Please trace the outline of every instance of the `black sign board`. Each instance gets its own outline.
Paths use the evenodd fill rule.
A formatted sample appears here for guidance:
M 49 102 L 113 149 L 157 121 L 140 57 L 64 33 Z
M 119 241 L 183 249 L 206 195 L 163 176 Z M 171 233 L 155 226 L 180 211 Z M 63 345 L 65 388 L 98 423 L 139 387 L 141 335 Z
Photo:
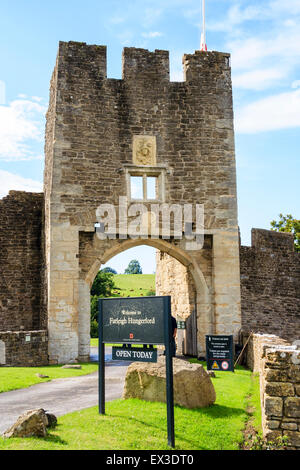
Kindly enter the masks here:
M 157 350 L 152 347 L 151 348 L 143 347 L 145 348 L 131 347 L 112 347 L 112 360 L 126 361 L 149 362 L 157 362 Z
M 234 372 L 234 358 L 233 335 L 206 335 L 206 352 L 207 370 L 220 371 L 230 371 Z
M 99 414 L 105 414 L 105 352 L 104 347 L 105 343 L 121 343 L 129 345 L 122 348 L 114 348 L 117 355 L 117 350 L 132 350 L 137 351 L 137 348 L 130 348 L 130 345 L 139 343 L 151 345 L 158 344 L 163 344 L 165 348 L 166 374 L 167 420 L 168 438 L 168 443 L 170 447 L 175 447 L 174 421 L 173 373 L 172 350 L 171 344 L 172 340 L 171 296 L 161 296 L 159 297 L 141 297 L 121 299 L 119 298 L 99 299 L 98 329 L 99 339 L 99 372 L 98 376 L 99 384 Z M 152 348 L 145 347 L 140 350 L 152 351 Z
M 146 344 L 164 344 L 164 316 L 163 297 L 147 297 L 100 299 L 102 303 L 103 331 L 103 342 L 107 343 Z

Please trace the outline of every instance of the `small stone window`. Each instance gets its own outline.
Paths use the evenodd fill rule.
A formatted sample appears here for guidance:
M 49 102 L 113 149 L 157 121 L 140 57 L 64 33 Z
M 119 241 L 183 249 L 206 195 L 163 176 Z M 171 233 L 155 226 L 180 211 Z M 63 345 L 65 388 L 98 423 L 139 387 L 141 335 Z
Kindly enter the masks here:
M 130 200 L 140 200 L 145 201 L 158 200 L 159 198 L 158 189 L 158 176 L 148 176 L 145 174 L 142 176 L 130 176 Z
M 155 167 L 151 168 L 132 168 L 127 168 L 127 193 L 129 201 L 148 202 L 164 202 L 165 197 L 164 192 L 165 181 L 164 174 L 164 169 L 159 168 Z

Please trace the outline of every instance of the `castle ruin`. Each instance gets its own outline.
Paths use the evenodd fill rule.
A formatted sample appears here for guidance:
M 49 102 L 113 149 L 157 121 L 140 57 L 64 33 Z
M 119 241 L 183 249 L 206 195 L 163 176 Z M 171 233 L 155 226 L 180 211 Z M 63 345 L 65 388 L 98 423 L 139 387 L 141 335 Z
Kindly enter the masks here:
M 61 42 L 50 86 L 50 101 L 47 116 L 45 153 L 44 194 L 25 193 L 12 191 L 0 201 L 0 365 L 31 365 L 64 363 L 73 360 L 88 360 L 90 347 L 90 289 L 99 268 L 114 256 L 129 248 L 144 244 L 157 248 L 157 295 L 172 294 L 173 313 L 187 321 L 187 329 L 182 340 L 184 353 L 198 356 L 205 355 L 205 334 L 233 334 L 237 343 L 241 331 L 282 332 L 289 340 L 300 334 L 299 291 L 299 255 L 293 252 L 293 235 L 255 229 L 252 234 L 252 247 L 241 247 L 239 242 L 230 55 L 218 52 L 197 52 L 183 56 L 184 82 L 171 82 L 169 76 L 169 55 L 167 51 L 124 48 L 122 79 L 106 78 L 106 47 L 73 42 Z M 132 178 L 142 178 L 143 193 L 139 201 L 148 206 L 153 202 L 173 205 L 200 204 L 204 205 L 204 242 L 200 249 L 191 249 L 183 233 L 180 239 L 172 231 L 169 240 L 162 237 L 143 239 L 125 237 L 119 225 L 115 238 L 100 239 L 94 225 L 98 223 L 97 210 L 102 203 L 119 207 L 120 197 L 127 201 L 127 211 L 136 201 L 131 188 Z M 151 178 L 155 183 L 155 195 L 148 198 L 147 185 Z

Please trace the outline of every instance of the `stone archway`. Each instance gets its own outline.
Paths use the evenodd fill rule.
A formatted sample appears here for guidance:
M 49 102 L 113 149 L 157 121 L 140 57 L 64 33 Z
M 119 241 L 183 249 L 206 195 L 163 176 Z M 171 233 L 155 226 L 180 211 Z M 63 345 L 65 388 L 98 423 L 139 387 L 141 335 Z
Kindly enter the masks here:
M 90 343 L 90 290 L 95 277 L 101 266 L 120 253 L 136 246 L 145 245 L 151 246 L 170 256 L 182 264 L 188 271 L 191 275 L 196 293 L 196 306 L 199 329 L 199 334 L 197 340 L 197 351 L 199 355 L 204 353 L 205 349 L 205 334 L 212 333 L 214 328 L 213 311 L 211 299 L 211 293 L 206 280 L 196 259 L 187 252 L 180 248 L 175 242 L 171 242 L 160 239 L 146 239 L 108 240 L 104 245 L 103 241 L 97 239 L 96 235 L 84 237 L 84 233 L 82 238 L 86 238 L 85 243 L 80 244 L 83 248 L 80 254 L 79 263 L 80 268 L 79 283 L 78 318 L 78 344 L 79 358 L 84 361 L 89 357 Z

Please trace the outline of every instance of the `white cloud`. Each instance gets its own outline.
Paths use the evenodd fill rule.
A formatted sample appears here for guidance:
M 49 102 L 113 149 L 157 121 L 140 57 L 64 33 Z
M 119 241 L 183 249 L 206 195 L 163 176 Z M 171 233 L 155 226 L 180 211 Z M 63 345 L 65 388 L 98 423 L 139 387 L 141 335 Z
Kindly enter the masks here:
M 162 32 L 154 31 L 152 32 L 142 33 L 142 36 L 145 38 L 155 38 L 163 36 L 163 33 Z
M 240 4 L 235 4 L 228 9 L 227 16 L 219 21 L 207 21 L 207 29 L 211 31 L 218 32 L 231 32 L 238 26 L 242 24 L 247 21 L 255 20 L 260 19 L 264 16 L 263 9 L 257 6 L 247 6 L 243 9 Z
M 268 37 L 253 37 L 228 43 L 227 46 L 230 48 L 232 56 L 232 66 L 236 69 L 249 69 L 265 63 L 266 60 L 271 60 L 277 67 L 283 64 L 289 66 L 297 64 L 300 58 L 300 33 L 299 29 L 295 28 L 291 30 L 274 34 L 269 34 Z
M 282 79 L 286 77 L 288 71 L 284 68 L 269 68 L 265 69 L 258 69 L 237 75 L 233 75 L 232 79 L 234 87 L 239 88 L 253 90 L 264 90 L 277 83 Z
M 6 91 L 5 82 L 4 82 L 0 80 L 0 105 L 4 105 L 6 100 Z
M 30 179 L 19 176 L 21 175 L 14 174 L 0 169 L 0 199 L 7 195 L 10 190 L 14 190 L 32 192 L 43 192 L 43 183 Z
M 284 14 L 288 14 L 289 16 L 293 16 L 299 14 L 300 14 L 300 4 L 299 0 L 272 0 L 269 4 L 267 10 L 269 11 L 269 15 L 279 17 Z
M 300 86 L 300 80 L 297 80 L 293 81 L 293 82 L 291 86 L 293 89 L 299 88 Z
M 36 154 L 32 149 L 32 145 L 37 142 L 42 143 L 44 134 L 44 121 L 46 109 L 44 106 L 37 102 L 26 99 L 18 99 L 13 101 L 7 106 L 0 106 L 0 160 L 10 161 L 27 160 L 41 158 L 41 156 Z
M 235 118 L 235 128 L 237 133 L 247 133 L 247 134 L 291 128 L 300 127 L 300 90 L 295 90 L 295 91 L 278 94 L 266 98 L 252 103 L 236 111 Z

